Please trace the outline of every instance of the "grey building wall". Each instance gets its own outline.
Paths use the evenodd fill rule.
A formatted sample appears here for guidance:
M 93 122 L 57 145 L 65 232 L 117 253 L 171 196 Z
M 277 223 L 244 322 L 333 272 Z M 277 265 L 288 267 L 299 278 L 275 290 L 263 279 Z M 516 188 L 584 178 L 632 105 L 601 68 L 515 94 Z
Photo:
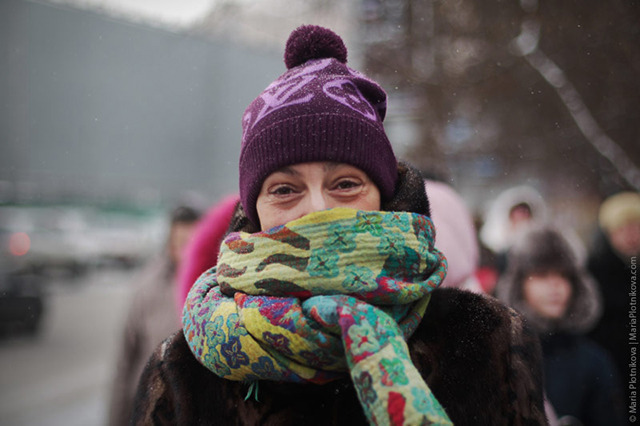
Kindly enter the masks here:
M 245 107 L 267 84 L 284 71 L 281 52 L 256 51 L 226 42 L 213 42 L 113 20 L 94 13 L 22 0 L 1 0 L 0 6 L 0 194 L 5 200 L 17 196 L 29 200 L 63 197 L 169 199 L 178 197 L 186 191 L 198 191 L 214 198 L 236 190 L 241 116 Z

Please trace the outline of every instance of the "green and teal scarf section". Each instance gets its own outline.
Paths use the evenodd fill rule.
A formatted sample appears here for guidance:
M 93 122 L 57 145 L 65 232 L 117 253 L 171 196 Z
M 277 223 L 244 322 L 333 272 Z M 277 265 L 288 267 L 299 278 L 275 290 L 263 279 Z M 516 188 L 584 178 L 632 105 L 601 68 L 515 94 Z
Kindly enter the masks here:
M 427 308 L 431 291 L 439 286 L 446 273 L 446 259 L 434 246 L 435 232 L 431 220 L 427 216 L 404 212 L 370 212 L 338 208 L 310 214 L 281 226 L 259 233 L 232 233 L 223 241 L 217 266 L 202 275 L 189 293 L 183 316 L 184 333 L 192 352 L 202 364 L 222 378 L 250 382 L 261 380 L 322 383 L 350 374 L 369 423 L 377 425 L 453 424 L 411 361 L 406 340 L 415 331 Z

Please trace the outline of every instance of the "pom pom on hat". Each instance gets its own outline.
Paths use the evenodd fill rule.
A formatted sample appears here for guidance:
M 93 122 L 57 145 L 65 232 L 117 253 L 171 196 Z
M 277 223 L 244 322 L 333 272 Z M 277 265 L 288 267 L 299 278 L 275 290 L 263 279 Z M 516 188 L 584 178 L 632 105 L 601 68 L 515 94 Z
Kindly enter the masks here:
M 347 50 L 342 39 L 331 30 L 321 27 L 313 25 L 307 25 L 299 27 L 291 33 L 286 43 L 284 58 L 285 64 L 288 70 L 304 63 L 311 59 L 334 58 L 340 62 L 346 64 L 347 60 Z

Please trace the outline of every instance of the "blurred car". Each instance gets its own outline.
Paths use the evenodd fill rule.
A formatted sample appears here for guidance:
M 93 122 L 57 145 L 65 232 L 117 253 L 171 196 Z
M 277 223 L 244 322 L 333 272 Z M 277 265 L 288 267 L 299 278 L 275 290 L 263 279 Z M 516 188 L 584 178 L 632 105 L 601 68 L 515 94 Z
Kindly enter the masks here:
M 100 209 L 87 206 L 2 206 L 0 210 L 0 232 L 4 237 L 3 247 L 18 269 L 47 277 L 63 275 L 68 278 L 78 277 L 95 267 L 130 267 L 140 264 L 150 257 L 159 246 L 162 239 L 163 219 L 156 211 L 144 212 L 110 209 Z
M 0 332 L 5 333 L 25 332 L 29 334 L 36 334 L 40 328 L 45 307 L 45 298 L 42 289 L 41 278 L 33 274 L 26 273 L 14 269 L 8 260 L 3 256 L 0 261 Z

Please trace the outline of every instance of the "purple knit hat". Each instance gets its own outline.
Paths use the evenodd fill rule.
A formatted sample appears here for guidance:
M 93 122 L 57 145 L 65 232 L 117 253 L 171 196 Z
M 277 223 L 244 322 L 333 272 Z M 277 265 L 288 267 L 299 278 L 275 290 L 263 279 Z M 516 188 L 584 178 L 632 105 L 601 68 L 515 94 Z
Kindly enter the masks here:
M 246 108 L 242 122 L 243 132 L 239 168 L 240 198 L 247 216 L 255 225 L 259 224 L 256 203 L 263 182 L 270 174 L 283 167 L 304 162 L 325 161 L 346 163 L 360 168 L 375 182 L 384 200 L 393 196 L 397 177 L 397 161 L 382 124 L 386 111 L 386 94 L 378 84 L 347 66 L 347 50 L 341 38 L 326 28 L 310 25 L 300 27 L 292 32 L 286 44 L 285 61 L 288 71 L 272 83 Z

